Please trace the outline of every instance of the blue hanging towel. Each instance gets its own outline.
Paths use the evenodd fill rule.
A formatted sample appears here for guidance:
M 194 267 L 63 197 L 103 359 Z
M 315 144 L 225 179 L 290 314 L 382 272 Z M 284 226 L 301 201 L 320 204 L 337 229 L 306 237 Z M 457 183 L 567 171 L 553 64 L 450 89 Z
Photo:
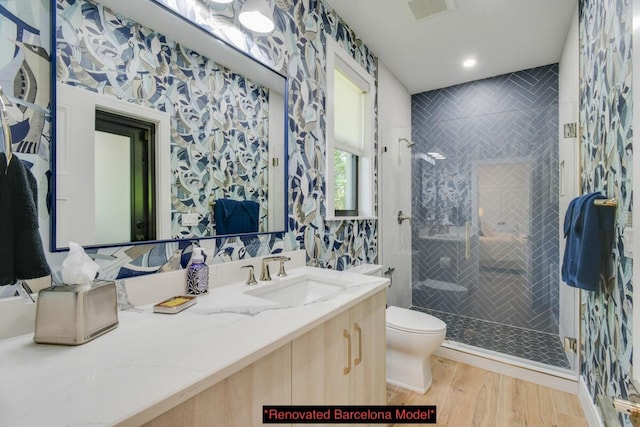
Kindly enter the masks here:
M 18 156 L 13 156 L 9 164 L 4 153 L 0 153 L 0 286 L 13 283 L 16 279 L 23 280 L 37 278 L 50 275 L 51 271 L 45 256 L 39 229 L 37 206 L 38 202 L 36 178 Z
M 594 200 L 607 198 L 598 192 L 594 192 L 578 197 L 571 201 L 565 215 L 563 231 L 566 243 L 561 272 L 563 281 L 571 286 L 595 292 L 599 283 L 601 270 L 605 262 L 603 259 L 610 254 L 610 239 L 614 226 L 615 209 L 604 207 L 599 207 L 594 204 Z
M 216 234 L 220 235 L 227 234 L 234 234 L 258 232 L 259 228 L 259 203 L 252 201 L 240 201 L 229 199 L 220 199 L 216 201 L 214 209 L 214 214 L 216 226 Z

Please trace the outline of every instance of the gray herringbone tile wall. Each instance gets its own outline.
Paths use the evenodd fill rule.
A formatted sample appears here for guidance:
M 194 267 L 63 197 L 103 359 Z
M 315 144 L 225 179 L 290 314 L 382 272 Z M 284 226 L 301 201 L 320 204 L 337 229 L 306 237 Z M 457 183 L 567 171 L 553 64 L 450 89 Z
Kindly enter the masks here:
M 412 293 L 414 306 L 550 333 L 558 333 L 558 176 L 557 172 L 558 126 L 558 66 L 554 64 L 412 96 L 412 132 L 414 160 L 412 164 L 413 268 Z M 445 159 L 435 159 L 437 152 Z

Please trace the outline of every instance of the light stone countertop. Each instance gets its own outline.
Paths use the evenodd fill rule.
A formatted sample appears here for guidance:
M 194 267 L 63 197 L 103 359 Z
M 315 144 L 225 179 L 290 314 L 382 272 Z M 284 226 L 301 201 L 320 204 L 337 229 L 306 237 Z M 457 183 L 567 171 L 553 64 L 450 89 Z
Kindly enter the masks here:
M 213 385 L 388 286 L 389 281 L 384 278 L 306 267 L 290 270 L 288 279 L 305 274 L 321 275 L 327 278 L 352 283 L 333 294 L 302 306 L 286 307 L 261 298 L 244 294 L 250 288 L 241 283 L 210 289 L 208 295 L 200 296 L 195 305 L 176 315 L 154 314 L 150 305 L 119 312 L 119 328 L 81 346 L 36 345 L 31 334 L 0 340 L 0 426 L 25 426 L 138 425 L 152 419 Z M 274 286 L 269 282 L 258 286 Z

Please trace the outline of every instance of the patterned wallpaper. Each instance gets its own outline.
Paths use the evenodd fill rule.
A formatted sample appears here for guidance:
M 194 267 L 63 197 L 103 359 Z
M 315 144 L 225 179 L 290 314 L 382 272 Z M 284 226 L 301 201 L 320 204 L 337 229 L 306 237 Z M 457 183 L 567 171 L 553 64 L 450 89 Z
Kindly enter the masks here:
M 311 264 L 334 269 L 341 269 L 362 262 L 375 262 L 377 255 L 377 222 L 373 220 L 351 221 L 325 221 L 325 143 L 326 125 L 324 119 L 325 91 L 325 41 L 328 36 L 335 39 L 375 77 L 378 60 L 323 0 L 274 0 L 276 30 L 269 36 L 259 38 L 243 31 L 240 41 L 237 37 L 239 27 L 237 16 L 242 2 L 208 7 L 205 15 L 218 35 L 281 71 L 289 80 L 289 111 L 288 130 L 289 144 L 288 209 L 287 232 L 278 234 L 200 240 L 209 262 L 217 263 L 301 248 L 306 249 Z M 50 174 L 49 163 L 50 119 L 49 105 L 50 9 L 48 0 L 31 0 L 18 2 L 0 3 L 0 26 L 3 36 L 0 40 L 0 81 L 12 98 L 30 97 L 18 108 L 11 108 L 12 132 L 14 136 L 14 150 L 20 158 L 28 162 L 39 182 L 41 229 L 48 242 L 47 178 Z M 181 240 L 176 242 L 118 247 L 88 251 L 101 266 L 100 277 L 116 278 L 156 272 L 184 267 L 190 256 L 191 240 Z M 168 6 L 177 8 L 190 19 L 195 20 L 202 14 L 202 4 L 198 1 L 163 0 Z M 142 40 L 152 41 L 155 35 L 128 29 L 121 37 L 129 37 L 135 47 Z M 65 253 L 48 254 L 53 271 L 58 273 Z M 91 5 L 83 0 L 59 0 L 59 6 L 80 4 Z M 37 87 L 21 94 L 24 79 Z M 32 50 L 10 40 L 22 41 L 44 49 Z M 159 54 L 152 61 L 169 58 Z
M 210 199 L 252 200 L 259 203 L 260 231 L 265 231 L 268 208 L 268 174 L 269 170 L 268 131 L 269 96 L 268 89 L 260 86 L 152 30 L 119 16 L 115 16 L 86 1 L 60 0 L 57 5 L 56 52 L 56 78 L 58 82 L 119 98 L 129 102 L 169 113 L 171 117 L 171 179 L 171 238 L 196 238 L 216 235 L 215 223 L 212 219 Z M 183 213 L 198 213 L 199 224 L 195 226 L 180 226 Z
M 630 385 L 632 350 L 632 259 L 624 256 L 624 244 L 621 235 L 625 227 L 631 225 L 632 173 L 632 96 L 631 92 L 632 72 L 631 62 L 632 14 L 631 2 L 627 0 L 581 0 L 580 5 L 580 105 L 582 193 L 599 191 L 618 200 L 614 246 L 610 261 L 611 277 L 602 278 L 598 292 L 582 292 L 583 311 L 581 321 L 583 354 L 581 372 L 594 400 L 600 395 L 627 397 Z M 629 420 L 621 415 L 621 421 L 629 426 Z

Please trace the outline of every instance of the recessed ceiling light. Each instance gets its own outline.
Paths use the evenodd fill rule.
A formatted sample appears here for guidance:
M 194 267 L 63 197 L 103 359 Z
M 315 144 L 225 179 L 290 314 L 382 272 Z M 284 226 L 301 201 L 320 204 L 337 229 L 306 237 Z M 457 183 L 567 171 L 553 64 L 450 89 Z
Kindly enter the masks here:
M 468 68 L 472 67 L 476 65 L 476 60 L 474 59 L 468 59 L 463 62 L 463 66 L 466 68 Z

